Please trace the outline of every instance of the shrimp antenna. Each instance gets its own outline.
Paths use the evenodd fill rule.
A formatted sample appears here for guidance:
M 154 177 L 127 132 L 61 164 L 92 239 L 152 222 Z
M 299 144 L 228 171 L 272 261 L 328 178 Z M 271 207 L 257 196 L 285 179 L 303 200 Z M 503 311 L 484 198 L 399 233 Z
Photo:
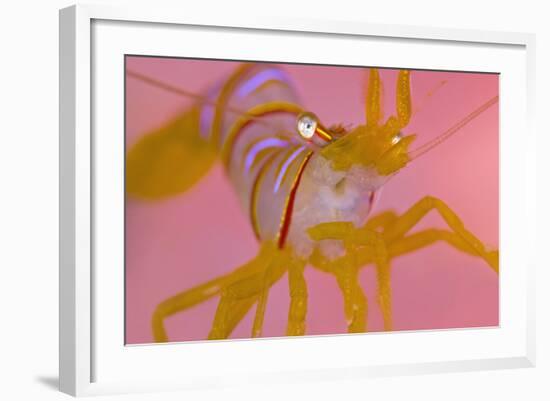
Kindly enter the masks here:
M 431 150 L 445 141 L 458 132 L 462 128 L 496 103 L 498 102 L 499 96 L 497 95 L 486 102 L 479 107 L 467 116 L 437 137 L 409 153 L 409 163 Z M 384 186 L 403 169 L 396 171 L 391 174 L 381 183 L 380 188 Z
M 418 114 L 422 112 L 423 111 L 425 106 L 431 101 L 436 93 L 444 86 L 448 84 L 449 80 L 450 79 L 444 79 L 446 80 L 441 80 L 431 87 L 420 102 L 421 103 L 417 106 L 416 107 L 413 103 L 413 109 L 412 113 L 414 114 Z
M 127 76 L 131 77 L 148 84 L 175 94 L 200 101 L 201 103 L 210 105 L 216 107 L 219 103 L 215 100 L 211 100 L 206 96 L 190 91 L 185 90 L 167 83 L 127 69 L 126 72 Z M 230 105 L 225 105 L 224 108 L 228 111 L 250 119 L 265 126 L 273 128 L 280 128 L 263 120 L 259 117 L 237 108 L 235 108 Z
M 416 159 L 442 143 L 458 132 L 461 129 L 488 109 L 493 105 L 497 103 L 499 99 L 498 95 L 490 99 L 475 110 L 443 133 L 432 140 L 426 143 L 418 148 L 411 151 L 409 155 L 410 157 L 410 162 Z

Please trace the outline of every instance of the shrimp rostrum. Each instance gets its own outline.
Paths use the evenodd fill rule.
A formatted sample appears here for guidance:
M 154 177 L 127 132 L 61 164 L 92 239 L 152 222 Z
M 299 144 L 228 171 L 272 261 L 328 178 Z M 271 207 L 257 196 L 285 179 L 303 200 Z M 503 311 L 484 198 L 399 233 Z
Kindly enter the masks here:
M 444 201 L 429 195 L 421 199 L 400 215 L 392 211 L 371 213 L 375 199 L 386 182 L 415 159 L 443 141 L 496 102 L 498 97 L 491 99 L 449 130 L 421 147 L 413 148 L 415 136 L 403 133 L 411 117 L 410 71 L 402 70 L 397 74 L 395 114 L 385 120 L 381 110 L 381 84 L 378 69 L 370 69 L 365 104 L 365 124 L 349 128 L 338 125 L 326 126 L 311 112 L 302 108 L 290 79 L 283 70 L 268 64 L 242 64 L 227 80 L 213 86 L 205 95 L 198 95 L 128 70 L 127 76 L 194 99 L 195 105 L 161 128 L 144 136 L 127 154 L 126 190 L 129 196 L 153 200 L 177 194 L 187 190 L 202 177 L 217 160 L 221 160 L 260 245 L 257 257 L 227 274 L 168 298 L 158 305 L 152 317 L 152 328 L 155 342 L 169 341 L 163 320 L 213 297 L 220 297 L 208 339 L 226 339 L 254 305 L 255 311 L 251 337 L 260 337 L 270 288 L 287 273 L 290 301 L 286 333 L 293 336 L 305 334 L 308 293 L 304 270 L 309 267 L 333 275 L 343 296 L 344 312 L 349 332 L 367 332 L 367 299 L 359 281 L 359 272 L 365 266 L 374 265 L 377 278 L 377 303 L 381 309 L 385 330 L 392 330 L 391 263 L 394 258 L 442 241 L 460 251 L 482 259 L 498 275 L 498 250 L 490 250 L 471 232 Z M 431 211 L 437 212 L 447 225 L 445 229 L 412 230 Z

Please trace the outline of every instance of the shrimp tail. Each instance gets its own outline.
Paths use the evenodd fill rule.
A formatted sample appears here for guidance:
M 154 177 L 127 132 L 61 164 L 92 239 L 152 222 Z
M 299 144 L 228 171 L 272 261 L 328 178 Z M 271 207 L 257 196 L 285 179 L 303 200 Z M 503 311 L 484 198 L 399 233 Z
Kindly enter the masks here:
M 190 188 L 208 172 L 216 159 L 216 152 L 212 143 L 200 135 L 200 119 L 199 108 L 195 107 L 178 116 L 166 124 L 146 134 L 128 151 L 126 161 L 126 193 L 131 197 L 149 200 L 156 200 L 182 193 Z

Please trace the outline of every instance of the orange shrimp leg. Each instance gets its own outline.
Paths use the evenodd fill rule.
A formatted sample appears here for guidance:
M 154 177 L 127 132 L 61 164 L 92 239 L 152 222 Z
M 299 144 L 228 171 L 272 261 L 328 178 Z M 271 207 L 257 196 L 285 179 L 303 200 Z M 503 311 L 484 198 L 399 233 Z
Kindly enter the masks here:
M 291 300 L 290 304 L 287 331 L 287 335 L 303 335 L 305 331 L 305 317 L 307 310 L 307 288 L 303 272 L 305 265 L 305 261 L 293 256 L 289 249 L 279 251 L 277 260 L 274 260 L 265 273 L 257 308 L 252 333 L 252 337 L 260 337 L 261 333 L 269 289 L 280 277 L 286 271 L 280 269 L 282 267 L 288 268 L 289 288 L 290 296 Z M 274 270 L 273 266 L 280 266 Z
M 376 268 L 378 289 L 378 302 L 382 311 L 384 326 L 384 330 L 392 330 L 392 315 L 391 311 L 392 307 L 391 286 L 391 266 L 386 244 L 381 234 L 366 227 L 362 229 L 354 230 L 345 242 L 347 251 L 352 253 L 358 253 L 356 257 L 358 261 L 360 253 L 365 253 L 372 256 Z
M 226 276 L 212 280 L 206 283 L 171 297 L 158 304 L 152 316 L 152 329 L 155 342 L 168 342 L 168 337 L 164 325 L 164 320 L 168 317 L 203 302 L 219 293 L 224 284 L 232 281 L 233 276 L 237 275 L 240 271 L 236 271 Z
M 394 222 L 397 218 L 394 212 L 388 211 L 374 217 L 368 222 L 365 228 L 357 229 L 345 223 L 326 223 L 310 229 L 310 233 L 318 240 L 327 239 L 347 239 L 349 249 L 347 255 L 337 260 L 330 261 L 324 258 L 317 248 L 311 259 L 312 265 L 321 270 L 334 275 L 337 280 L 343 295 L 345 312 L 349 332 L 362 332 L 367 330 L 367 315 L 368 309 L 367 300 L 358 281 L 358 272 L 361 267 L 372 263 L 376 264 L 379 292 L 379 304 L 383 312 L 385 330 L 390 330 L 392 325 L 391 310 L 390 260 L 396 257 L 430 245 L 438 241 L 443 241 L 461 251 L 474 256 L 479 256 L 462 238 L 453 232 L 447 230 L 429 229 L 406 236 L 388 244 L 384 243 L 380 233 L 372 232 L 371 228 L 383 228 Z M 354 231 L 359 240 L 351 241 Z
M 412 252 L 414 251 L 428 246 L 439 241 L 442 241 L 462 252 L 469 254 L 473 256 L 478 256 L 478 253 L 463 240 L 462 237 L 451 231 L 440 229 L 428 229 L 408 235 L 400 239 L 388 244 L 388 253 L 391 258 Z
M 252 336 L 257 336 L 261 335 L 261 331 L 267 298 L 269 288 L 282 277 L 286 270 L 290 259 L 290 253 L 286 250 L 279 250 L 275 244 L 271 243 L 265 243 L 262 247 L 260 253 L 252 262 L 255 266 L 254 273 L 231 283 L 223 288 L 210 333 L 208 339 L 224 339 L 228 337 L 232 330 L 231 323 L 237 306 L 251 299 L 259 300 L 259 304 L 257 309 L 252 331 Z
M 483 258 L 494 271 L 498 273 L 498 250 L 492 251 L 487 250 L 480 240 L 465 228 L 462 222 L 454 212 L 442 201 L 436 198 L 428 196 L 419 201 L 401 216 L 397 216 L 392 212 L 386 212 L 374 217 L 362 228 L 357 229 L 350 222 L 334 222 L 320 224 L 307 230 L 311 238 L 318 241 L 326 239 L 338 239 L 343 241 L 347 254 L 342 258 L 332 261 L 328 261 L 318 252 L 314 253 L 311 261 L 314 266 L 345 278 L 346 271 L 371 263 L 376 264 L 378 283 L 378 300 L 382 311 L 385 329 L 390 331 L 392 326 L 391 313 L 391 271 L 390 260 L 394 257 L 411 252 L 430 245 L 438 241 L 443 241 L 463 252 Z M 429 229 L 406 235 L 428 212 L 435 209 L 446 222 L 451 230 Z M 347 308 L 353 298 L 346 293 L 346 286 L 341 286 Z M 350 314 L 346 308 L 346 318 Z M 380 232 L 373 229 L 380 229 Z
M 417 224 L 426 214 L 432 210 L 436 210 L 445 221 L 449 227 L 462 241 L 457 241 L 453 239 L 454 243 L 461 244 L 463 249 L 464 242 L 470 249 L 470 253 L 474 252 L 486 261 L 493 270 L 498 273 L 499 268 L 498 251 L 489 251 L 478 238 L 465 228 L 463 223 L 457 215 L 441 200 L 431 196 L 427 196 L 420 200 L 401 216 L 396 219 L 396 221 L 384 230 L 383 235 L 384 240 L 388 243 L 392 243 L 401 238 Z M 439 231 L 432 231 L 429 236 L 443 240 L 450 239 L 447 234 L 443 234 Z M 418 248 L 422 243 L 427 241 L 426 234 L 425 236 L 416 238 Z M 413 242 L 410 238 L 408 242 Z
M 264 274 L 257 273 L 252 276 L 239 281 L 228 286 L 222 291 L 211 330 L 207 339 L 225 339 L 231 334 L 228 325 L 232 311 L 234 311 L 238 304 L 249 299 L 257 299 L 264 279 Z
M 220 293 L 225 285 L 235 281 L 239 276 L 246 275 L 247 270 L 239 269 L 228 275 L 215 279 L 191 289 L 171 297 L 160 303 L 154 311 L 152 319 L 152 325 L 153 335 L 155 342 L 164 342 L 168 341 L 168 337 L 164 325 L 165 318 L 188 309 L 213 297 Z M 253 305 L 251 303 L 247 310 Z
M 465 228 L 463 223 L 457 215 L 442 201 L 434 197 L 428 196 L 418 202 L 392 223 L 385 227 L 376 246 L 375 261 L 377 266 L 379 293 L 379 299 L 383 314 L 386 328 L 391 325 L 391 284 L 389 260 L 400 252 L 410 252 L 429 245 L 438 240 L 444 241 L 461 251 L 478 256 L 485 260 L 492 269 L 498 273 L 498 251 L 489 251 L 478 238 Z M 436 210 L 446 222 L 451 231 L 431 229 L 404 237 L 430 210 Z
M 290 298 L 291 298 L 288 317 L 287 334 L 289 336 L 297 336 L 304 335 L 306 329 L 307 299 L 308 297 L 307 286 L 304 275 L 305 261 L 297 260 L 293 260 L 289 266 L 289 274 L 288 272 Z
M 395 221 L 398 217 L 396 213 L 392 210 L 387 210 L 380 213 L 370 218 L 366 224 L 366 227 L 372 230 L 382 229 Z
M 358 274 L 362 264 L 354 260 L 357 253 L 350 252 L 342 258 L 334 260 L 327 260 L 317 248 L 310 258 L 310 263 L 316 268 L 335 276 L 337 282 L 343 297 L 344 303 L 344 312 L 348 328 L 348 332 L 352 333 L 363 332 L 367 330 L 367 324 L 368 304 L 367 299 L 359 282 L 359 278 Z
M 270 258 L 276 245 L 262 247 L 257 257 L 251 261 L 230 273 L 188 290 L 171 297 L 159 304 L 153 314 L 152 321 L 153 336 L 156 342 L 162 342 L 169 341 L 164 326 L 164 319 L 170 316 L 187 309 L 219 294 L 228 287 L 253 276 L 263 269 Z M 234 328 L 257 299 L 257 296 L 253 302 L 239 302 L 232 314 L 227 319 L 228 323 L 227 328 Z M 238 321 L 230 323 L 238 317 L 241 316 Z M 243 308 L 247 310 L 242 311 Z
M 376 263 L 379 291 L 378 301 L 383 312 L 385 330 L 391 330 L 391 302 L 390 269 L 389 259 L 386 247 L 380 233 L 368 228 L 357 229 L 351 222 L 330 222 L 320 224 L 308 230 L 310 237 L 317 241 L 328 239 L 342 240 L 346 250 L 346 256 L 329 262 L 316 252 L 310 260 L 313 265 L 323 270 L 328 271 L 335 275 L 343 295 L 345 307 L 345 313 L 349 332 L 358 332 L 366 330 L 367 314 L 367 301 L 358 281 L 358 269 L 366 263 Z M 391 221 L 396 217 L 392 212 L 385 212 L 372 225 L 379 225 L 385 223 L 384 220 Z
M 366 297 L 359 283 L 358 275 L 359 269 L 355 264 L 345 264 L 343 269 L 338 269 L 334 272 L 339 286 L 342 292 L 344 300 L 344 308 L 346 319 L 348 326 L 348 332 L 352 333 L 363 332 L 367 330 L 367 312 L 368 310 Z

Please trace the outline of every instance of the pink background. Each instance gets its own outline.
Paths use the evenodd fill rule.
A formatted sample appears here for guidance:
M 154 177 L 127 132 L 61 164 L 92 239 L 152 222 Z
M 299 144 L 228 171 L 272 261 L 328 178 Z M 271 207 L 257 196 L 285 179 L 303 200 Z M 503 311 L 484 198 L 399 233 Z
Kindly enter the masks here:
M 206 177 L 189 191 L 176 197 L 153 203 L 129 199 L 126 206 L 126 343 L 152 343 L 150 320 L 155 306 L 168 297 L 230 271 L 255 256 L 258 247 L 247 218 L 220 166 L 216 165 Z M 498 248 L 498 107 L 494 106 L 448 141 L 417 160 L 389 182 L 383 190 L 375 212 L 391 208 L 402 212 L 427 194 L 441 198 L 462 218 L 466 226 L 484 242 L 494 248 Z M 392 276 L 394 330 L 409 330 L 450 328 L 498 325 L 498 277 L 483 261 L 458 252 L 445 244 L 436 245 L 393 260 Z M 413 71 L 411 76 L 414 116 L 404 133 L 418 133 L 417 146 L 440 134 L 490 98 L 498 94 L 498 75 L 483 74 Z M 317 114 L 326 126 L 335 123 L 354 124 L 364 123 L 364 100 L 367 69 L 317 66 L 284 65 L 285 69 L 293 76 L 306 107 Z M 127 77 L 126 94 L 126 139 L 128 148 L 146 132 L 162 124 L 189 105 L 190 101 Z M 127 68 L 199 93 L 232 71 L 236 64 L 228 62 L 129 57 Z M 333 277 L 309 268 L 305 270 L 309 293 L 307 334 L 331 334 L 346 332 L 342 299 Z M 217 297 L 165 320 L 170 341 L 199 340 L 206 338 L 215 312 Z M 289 302 L 286 274 L 271 290 L 264 325 L 264 336 L 284 336 Z M 370 266 L 362 270 L 361 282 L 369 301 L 369 331 L 382 330 L 381 315 L 377 304 L 374 269 Z M 386 115 L 393 112 L 396 70 L 380 70 L 385 89 L 384 99 Z M 249 337 L 254 308 L 233 333 L 232 338 Z M 446 227 L 441 218 L 432 212 L 416 228 Z

